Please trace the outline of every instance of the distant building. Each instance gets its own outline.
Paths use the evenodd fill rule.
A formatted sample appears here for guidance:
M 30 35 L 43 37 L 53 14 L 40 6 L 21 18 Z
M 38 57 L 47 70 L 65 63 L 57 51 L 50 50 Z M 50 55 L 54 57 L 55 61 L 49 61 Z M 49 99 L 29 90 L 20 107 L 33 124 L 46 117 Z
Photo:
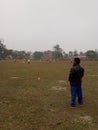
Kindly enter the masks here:
M 71 60 L 75 58 L 76 57 L 78 57 L 82 60 L 87 60 L 87 55 L 86 57 L 85 53 L 81 54 L 76 55 L 76 56 L 71 54 L 70 56 L 69 54 L 69 59 Z

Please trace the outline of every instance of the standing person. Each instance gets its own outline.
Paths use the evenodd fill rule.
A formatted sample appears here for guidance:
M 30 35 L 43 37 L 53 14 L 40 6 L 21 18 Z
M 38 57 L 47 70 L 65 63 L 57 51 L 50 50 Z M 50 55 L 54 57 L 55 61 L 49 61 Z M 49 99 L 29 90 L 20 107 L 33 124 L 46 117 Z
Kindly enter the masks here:
M 76 105 L 76 97 L 78 97 L 78 103 L 79 105 L 83 105 L 83 101 L 82 90 L 82 78 L 84 75 L 84 67 L 83 69 L 80 65 L 80 58 L 74 58 L 73 66 L 70 71 L 69 76 L 69 80 L 71 87 L 71 104 L 69 104 L 73 107 L 77 106 Z
M 29 58 L 27 62 L 28 62 L 29 65 L 30 63 L 30 59 Z

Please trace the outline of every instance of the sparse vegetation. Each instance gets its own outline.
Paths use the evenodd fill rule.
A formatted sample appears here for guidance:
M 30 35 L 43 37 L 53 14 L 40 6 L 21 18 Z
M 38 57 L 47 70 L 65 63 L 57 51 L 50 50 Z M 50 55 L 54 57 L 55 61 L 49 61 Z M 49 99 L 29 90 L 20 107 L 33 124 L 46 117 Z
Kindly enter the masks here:
M 69 104 L 70 102 L 70 87 L 68 81 L 67 81 L 70 68 L 72 65 L 70 61 L 50 62 L 34 62 L 34 61 L 29 64 L 25 63 L 22 63 L 22 61 L 12 62 L 14 61 L 0 61 L 0 130 L 98 130 L 98 62 L 96 61 L 82 61 L 82 65 L 85 69 L 85 75 L 83 79 L 83 86 L 84 104 L 81 108 L 78 104 L 76 108 L 70 108 Z M 40 80 L 38 80 L 38 77 L 40 77 Z

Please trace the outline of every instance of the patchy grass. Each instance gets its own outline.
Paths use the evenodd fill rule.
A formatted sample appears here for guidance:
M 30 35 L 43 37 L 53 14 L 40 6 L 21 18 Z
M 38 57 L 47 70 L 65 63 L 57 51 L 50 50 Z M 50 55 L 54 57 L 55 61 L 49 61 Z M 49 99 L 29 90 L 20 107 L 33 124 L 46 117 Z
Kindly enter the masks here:
M 82 62 L 82 65 L 85 69 L 85 75 L 83 79 L 83 88 L 84 104 L 81 108 L 78 104 L 76 108 L 70 108 L 69 103 L 70 105 L 70 87 L 68 81 L 68 77 L 69 71 L 72 65 L 70 62 L 31 62 L 31 64 L 26 64 L 28 63 L 23 64 L 22 61 L 17 61 L 16 63 L 11 61 L 0 61 L 0 130 L 72 130 L 97 130 L 98 128 L 98 62 L 92 61 L 86 61 Z M 40 77 L 40 80 L 38 80 L 38 77 Z

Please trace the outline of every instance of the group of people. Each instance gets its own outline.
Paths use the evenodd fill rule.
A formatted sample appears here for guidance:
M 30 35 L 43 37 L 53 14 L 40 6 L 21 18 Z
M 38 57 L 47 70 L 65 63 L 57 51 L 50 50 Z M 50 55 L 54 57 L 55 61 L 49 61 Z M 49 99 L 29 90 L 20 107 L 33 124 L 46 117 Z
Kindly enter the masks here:
M 84 69 L 85 68 L 81 67 L 80 62 L 80 58 L 76 57 L 78 58 L 74 58 L 73 65 L 70 71 L 69 75 L 69 79 L 68 79 L 70 83 L 71 89 L 71 104 L 70 102 L 71 107 L 75 107 L 76 105 L 76 98 L 78 98 L 78 103 L 79 105 L 83 105 L 83 101 L 82 86 L 82 78 L 84 75 Z

